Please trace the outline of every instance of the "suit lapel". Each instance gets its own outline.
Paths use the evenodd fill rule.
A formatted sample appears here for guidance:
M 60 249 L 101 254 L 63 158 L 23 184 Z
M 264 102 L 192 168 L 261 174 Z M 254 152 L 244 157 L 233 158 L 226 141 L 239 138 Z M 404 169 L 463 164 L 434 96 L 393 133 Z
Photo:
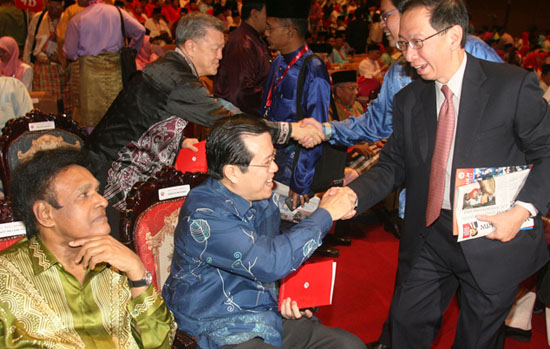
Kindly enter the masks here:
M 422 118 L 419 123 L 422 128 L 417 136 L 417 141 L 422 159 L 427 166 L 428 172 L 431 165 L 431 160 L 433 153 L 437 124 L 437 112 L 434 82 L 430 81 L 423 81 L 423 88 L 420 94 L 420 102 L 416 104 L 412 115 Z M 420 137 L 421 134 L 425 134 L 425 137 Z
M 487 92 L 481 88 L 486 78 L 486 76 L 479 61 L 468 54 L 468 58 L 463 81 L 455 141 L 453 164 L 453 169 L 468 163 L 468 159 L 473 158 L 472 149 L 478 134 L 489 96 Z

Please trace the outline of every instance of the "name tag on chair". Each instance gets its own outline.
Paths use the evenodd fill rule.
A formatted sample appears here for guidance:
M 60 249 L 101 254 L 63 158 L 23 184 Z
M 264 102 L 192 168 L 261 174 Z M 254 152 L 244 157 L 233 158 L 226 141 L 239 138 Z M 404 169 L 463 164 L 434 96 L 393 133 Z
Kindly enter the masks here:
M 161 189 L 158 191 L 159 199 L 160 200 L 165 200 L 178 197 L 182 197 L 187 196 L 190 190 L 190 185 L 182 185 L 178 186 L 175 186 Z
M 38 122 L 28 123 L 29 131 L 38 131 L 55 129 L 55 122 L 53 121 L 45 121 L 41 122 Z
M 25 235 L 26 234 L 26 230 L 25 226 L 22 221 L 18 221 L 14 222 L 4 223 L 0 224 L 0 238 L 4 238 L 21 235 Z

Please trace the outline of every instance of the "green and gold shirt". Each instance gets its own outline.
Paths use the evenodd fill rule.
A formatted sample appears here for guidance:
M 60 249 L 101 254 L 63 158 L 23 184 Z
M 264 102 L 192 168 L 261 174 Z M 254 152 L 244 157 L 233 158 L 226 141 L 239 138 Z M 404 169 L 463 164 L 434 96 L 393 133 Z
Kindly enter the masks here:
M 176 325 L 172 314 L 165 305 L 163 299 L 152 286 L 137 298 L 132 299 L 126 276 L 107 264 L 98 265 L 95 269 L 88 271 L 82 284 L 73 276 L 67 272 L 37 236 L 28 239 L 24 239 L 0 253 L 0 347 L 13 348 L 26 348 L 30 347 L 55 348 L 170 348 L 175 334 Z

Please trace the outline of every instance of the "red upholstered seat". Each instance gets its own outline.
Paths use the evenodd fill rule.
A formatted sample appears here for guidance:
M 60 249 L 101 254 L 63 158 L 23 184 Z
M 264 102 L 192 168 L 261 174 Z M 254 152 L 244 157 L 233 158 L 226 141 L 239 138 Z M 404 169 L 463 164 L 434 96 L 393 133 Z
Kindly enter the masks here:
M 121 241 L 138 254 L 148 270 L 152 273 L 154 285 L 160 292 L 165 281 L 168 276 L 174 248 L 174 233 L 178 220 L 180 209 L 185 200 L 187 194 L 191 188 L 199 184 L 206 178 L 206 174 L 194 173 L 183 173 L 171 167 L 166 167 L 145 182 L 139 182 L 134 185 L 127 198 L 127 210 L 123 213 L 121 221 Z M 196 344 L 193 338 L 183 331 L 178 330 L 173 348 L 196 348 Z
M 153 282 L 156 288 L 160 291 L 169 274 L 174 247 L 174 232 L 177 224 L 180 209 L 186 197 L 179 197 L 181 198 L 167 200 L 155 203 L 151 206 L 139 216 L 135 224 L 134 237 L 135 250 L 142 260 L 148 270 L 150 270 L 153 276 Z

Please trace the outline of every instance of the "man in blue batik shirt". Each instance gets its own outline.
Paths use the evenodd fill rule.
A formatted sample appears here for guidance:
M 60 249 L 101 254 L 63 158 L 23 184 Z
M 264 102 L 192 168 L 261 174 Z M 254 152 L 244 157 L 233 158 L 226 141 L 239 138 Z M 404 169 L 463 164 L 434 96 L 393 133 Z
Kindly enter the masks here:
M 275 151 L 267 127 L 256 116 L 235 116 L 218 120 L 206 141 L 206 152 L 210 179 L 190 192 L 181 210 L 174 238 L 175 250 L 169 276 L 163 289 L 166 304 L 173 312 L 179 327 L 197 338 L 200 348 L 215 348 L 228 346 L 232 348 L 260 348 L 269 347 L 304 348 L 321 346 L 335 348 L 364 348 L 363 341 L 346 331 L 321 325 L 309 310 L 301 312 L 295 302 L 288 298 L 283 301 L 278 312 L 278 288 L 277 281 L 296 269 L 311 256 L 331 227 L 333 220 L 351 217 L 354 213 L 356 196 L 350 189 L 332 188 L 322 198 L 319 209 L 283 235 L 279 231 L 280 217 L 279 210 L 272 197 L 273 177 L 278 168 L 274 160 Z
M 264 91 L 261 113 L 271 121 L 284 121 L 288 122 L 297 121 L 297 98 L 298 78 L 301 68 L 305 69 L 305 76 L 300 104 L 304 115 L 313 118 L 320 123 L 328 121 L 328 113 L 331 90 L 329 76 L 325 66 L 319 59 L 312 59 L 303 67 L 307 56 L 313 54 L 305 42 L 307 30 L 310 1 L 306 0 L 273 0 L 267 2 L 267 25 L 265 33 L 271 49 L 276 49 L 281 53 L 273 62 Z M 311 149 L 301 149 L 297 161 L 294 161 L 296 145 L 292 144 L 285 147 L 279 148 L 276 160 L 280 170 L 275 177 L 276 180 L 290 187 L 289 197 L 292 197 L 297 206 L 308 199 L 315 170 L 315 166 L 322 153 L 322 145 Z

